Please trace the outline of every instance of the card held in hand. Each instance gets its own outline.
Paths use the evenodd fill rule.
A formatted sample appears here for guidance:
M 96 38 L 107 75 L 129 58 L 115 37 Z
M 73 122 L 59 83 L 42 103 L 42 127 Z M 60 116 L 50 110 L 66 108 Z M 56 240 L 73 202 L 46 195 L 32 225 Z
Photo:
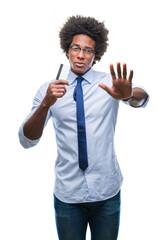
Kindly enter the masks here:
M 70 69 L 70 67 L 66 65 L 62 64 L 61 63 L 58 71 L 58 72 L 56 76 L 56 80 L 60 80 L 58 79 L 62 80 L 66 80 Z

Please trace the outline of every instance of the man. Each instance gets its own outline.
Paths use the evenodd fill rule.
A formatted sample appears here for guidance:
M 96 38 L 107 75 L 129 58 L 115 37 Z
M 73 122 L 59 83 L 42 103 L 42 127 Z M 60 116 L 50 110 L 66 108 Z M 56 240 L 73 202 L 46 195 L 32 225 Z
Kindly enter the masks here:
M 119 104 L 120 100 L 134 107 L 141 107 L 146 105 L 148 98 L 148 94 L 141 88 L 132 85 L 133 71 L 131 70 L 128 79 L 126 63 L 123 66 L 123 75 L 122 73 L 120 63 L 117 64 L 117 75 L 112 64 L 110 66 L 110 74 L 95 71 L 91 68 L 96 62 L 100 60 L 107 48 L 108 35 L 108 31 L 102 23 L 93 18 L 87 17 L 77 16 L 69 18 L 60 31 L 60 39 L 61 47 L 69 59 L 70 69 L 67 79 L 49 82 L 43 85 L 38 91 L 35 97 L 32 110 L 30 114 L 23 123 L 19 131 L 20 142 L 26 148 L 34 146 L 38 143 L 42 134 L 44 127 L 51 116 L 52 118 L 56 135 L 58 154 L 55 167 L 56 181 L 55 179 L 54 198 L 55 213 L 58 235 L 60 240 L 84 240 L 88 223 L 90 225 L 92 240 L 113 240 L 117 239 L 119 226 L 120 210 L 120 190 L 123 179 L 114 149 L 114 134 Z

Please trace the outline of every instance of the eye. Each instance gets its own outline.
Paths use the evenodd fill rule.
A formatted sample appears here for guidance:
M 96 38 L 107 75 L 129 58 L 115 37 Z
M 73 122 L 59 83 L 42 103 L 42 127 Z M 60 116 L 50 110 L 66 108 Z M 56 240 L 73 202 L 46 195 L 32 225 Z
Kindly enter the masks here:
M 84 49 L 85 52 L 90 54 L 90 52 L 91 54 L 93 50 L 89 49 Z
M 74 51 L 78 51 L 80 48 L 77 46 L 72 46 L 72 48 Z

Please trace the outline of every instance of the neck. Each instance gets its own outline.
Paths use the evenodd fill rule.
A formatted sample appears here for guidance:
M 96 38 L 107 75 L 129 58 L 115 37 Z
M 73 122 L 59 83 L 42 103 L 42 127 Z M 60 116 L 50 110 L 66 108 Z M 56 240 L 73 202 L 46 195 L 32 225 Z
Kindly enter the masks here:
M 90 67 L 87 71 L 83 72 L 80 72 L 82 73 L 74 71 L 72 67 L 71 70 L 71 71 L 77 75 L 79 77 L 81 77 L 88 72 L 91 68 Z

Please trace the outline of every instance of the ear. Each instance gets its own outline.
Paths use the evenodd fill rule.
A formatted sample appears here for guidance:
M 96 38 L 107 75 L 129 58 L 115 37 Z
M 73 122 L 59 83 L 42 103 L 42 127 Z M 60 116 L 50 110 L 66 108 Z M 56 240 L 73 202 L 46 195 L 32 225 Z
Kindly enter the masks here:
M 67 51 L 66 56 L 69 60 L 69 52 L 68 53 Z
M 95 63 L 96 65 L 96 62 L 100 60 L 100 57 L 99 56 L 95 56 L 93 62 L 92 67 Z
M 100 58 L 98 56 L 95 56 L 94 60 L 95 62 Z

